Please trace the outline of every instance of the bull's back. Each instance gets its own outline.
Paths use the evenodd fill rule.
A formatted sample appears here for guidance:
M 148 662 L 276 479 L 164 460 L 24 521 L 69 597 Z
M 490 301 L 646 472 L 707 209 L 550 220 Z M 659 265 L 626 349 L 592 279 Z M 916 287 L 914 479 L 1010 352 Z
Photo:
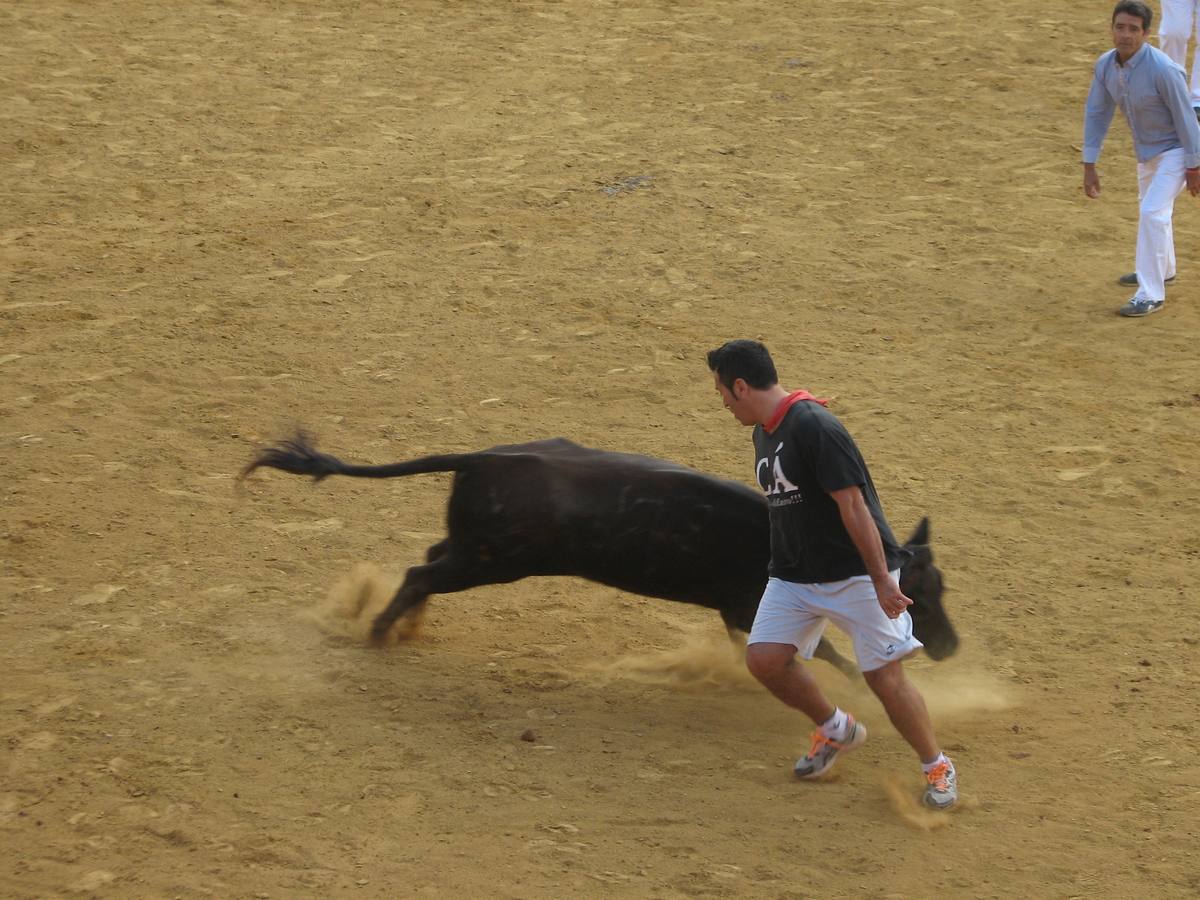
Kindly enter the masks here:
M 594 450 L 559 440 L 497 448 L 474 455 L 472 466 L 457 473 L 448 516 L 452 539 L 496 565 L 513 569 L 513 577 L 538 574 L 577 575 L 640 594 L 718 606 L 732 594 L 757 595 L 765 578 L 769 549 L 767 508 L 762 496 L 744 485 L 720 479 L 656 458 Z

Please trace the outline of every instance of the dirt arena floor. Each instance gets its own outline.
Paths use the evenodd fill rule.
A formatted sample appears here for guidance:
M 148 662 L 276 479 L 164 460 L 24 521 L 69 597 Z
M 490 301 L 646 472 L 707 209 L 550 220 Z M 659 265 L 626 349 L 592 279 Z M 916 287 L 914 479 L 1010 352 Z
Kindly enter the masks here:
M 763 2 L 194 2 L 15 0 L 0 7 L 0 733 L 0 897 L 202 897 L 1194 897 L 1200 894 L 1197 619 L 1200 404 L 1200 207 L 1185 196 L 1175 217 L 1181 267 L 1163 314 L 1131 322 L 1113 314 L 1126 297 L 1113 278 L 1130 268 L 1137 203 L 1128 129 L 1116 123 L 1102 162 L 1105 196 L 1088 202 L 1080 191 L 1081 108 L 1093 58 L 1107 47 L 1108 4 L 1045 0 L 803 6 Z M 864 690 L 814 663 L 832 695 L 870 724 L 872 740 L 819 785 L 790 776 L 809 729 L 743 674 L 716 615 L 569 579 L 534 580 L 433 599 L 421 637 L 380 651 L 366 647 L 335 607 L 387 588 L 441 535 L 448 476 L 319 483 L 265 471 L 238 494 L 233 478 L 256 448 L 304 423 L 339 457 L 373 463 L 559 435 L 602 448 L 653 454 L 749 482 L 750 438 L 721 407 L 704 364 L 704 351 L 734 336 L 762 337 L 776 353 L 786 385 L 825 394 L 859 440 L 898 532 L 929 515 L 963 649 L 952 661 L 911 665 L 961 775 L 962 808 L 939 818 L 918 809 L 919 774 L 907 749 Z

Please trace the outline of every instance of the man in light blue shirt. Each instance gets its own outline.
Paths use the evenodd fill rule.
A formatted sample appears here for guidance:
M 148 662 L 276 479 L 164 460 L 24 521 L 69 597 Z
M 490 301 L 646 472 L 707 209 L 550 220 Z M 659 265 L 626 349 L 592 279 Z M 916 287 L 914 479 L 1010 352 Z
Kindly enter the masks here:
M 1192 196 L 1200 195 L 1200 125 L 1192 108 L 1184 70 L 1162 52 L 1146 43 L 1153 16 L 1148 6 L 1139 0 L 1121 0 L 1114 9 L 1111 26 L 1115 49 L 1102 55 L 1097 61 L 1085 111 L 1083 154 L 1085 194 L 1092 199 L 1100 195 L 1100 180 L 1095 166 L 1115 110 L 1119 106 L 1131 129 L 1138 166 L 1139 196 L 1139 219 L 1134 273 L 1120 277 L 1119 283 L 1138 286 L 1136 293 L 1117 311 L 1123 316 L 1144 317 L 1163 308 L 1166 282 L 1175 278 L 1175 257 L 1172 229 L 1173 202 L 1186 186 Z

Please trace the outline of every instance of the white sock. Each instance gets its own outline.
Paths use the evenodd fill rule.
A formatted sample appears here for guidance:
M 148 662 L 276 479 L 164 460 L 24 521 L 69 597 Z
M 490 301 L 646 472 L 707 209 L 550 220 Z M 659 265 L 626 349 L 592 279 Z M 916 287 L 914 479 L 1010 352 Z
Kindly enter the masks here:
M 820 725 L 821 732 L 828 738 L 835 740 L 841 740 L 845 738 L 849 720 L 848 714 L 840 708 L 835 708 L 834 714 L 825 722 Z
M 953 765 L 949 759 L 942 753 L 940 751 L 938 757 L 930 763 L 923 763 L 922 765 L 923 771 L 927 774 L 932 771 L 935 767 L 944 762 L 950 765 L 951 769 L 953 769 Z

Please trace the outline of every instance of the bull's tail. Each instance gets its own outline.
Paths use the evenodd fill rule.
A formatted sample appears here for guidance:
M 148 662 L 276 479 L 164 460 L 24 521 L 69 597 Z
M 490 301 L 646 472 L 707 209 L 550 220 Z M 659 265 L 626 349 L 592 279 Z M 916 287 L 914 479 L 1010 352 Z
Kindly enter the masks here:
M 268 467 L 299 475 L 309 475 L 317 482 L 331 475 L 373 478 L 387 478 L 434 472 L 458 471 L 472 454 L 450 454 L 430 456 L 409 461 L 376 466 L 347 464 L 333 456 L 316 451 L 311 436 L 300 430 L 293 438 L 261 451 L 240 473 L 239 480 L 243 479 L 260 467 Z

